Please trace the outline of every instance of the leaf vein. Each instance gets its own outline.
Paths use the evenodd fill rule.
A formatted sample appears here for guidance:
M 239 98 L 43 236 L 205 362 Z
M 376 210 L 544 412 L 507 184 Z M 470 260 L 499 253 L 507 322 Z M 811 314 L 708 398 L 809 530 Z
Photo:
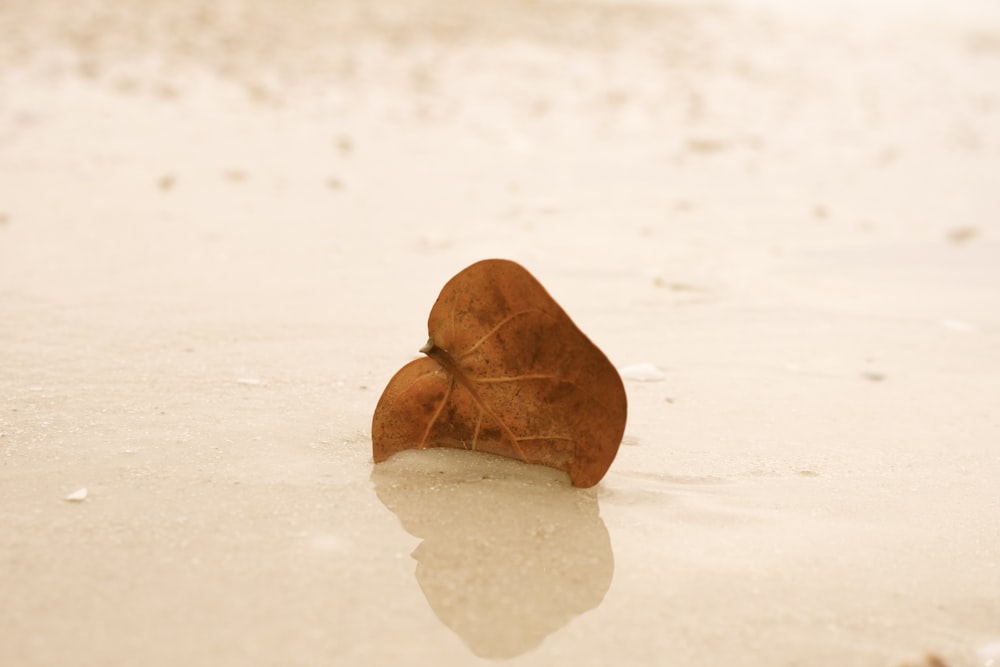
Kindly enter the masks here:
M 506 377 L 481 377 L 473 378 L 473 381 L 477 383 L 487 383 L 485 384 L 514 382 L 523 380 L 540 379 L 555 379 L 558 377 L 553 374 L 527 374 L 523 375 Z
M 503 327 L 513 320 L 519 317 L 530 313 L 535 312 L 551 317 L 544 311 L 538 308 L 529 308 L 517 312 L 510 315 L 499 322 L 489 331 L 480 338 L 467 350 L 459 356 L 459 360 L 466 358 L 470 355 L 487 340 L 494 335 Z
M 455 385 L 455 379 L 453 376 L 449 378 L 449 383 L 448 388 L 429 422 L 420 441 L 420 447 L 422 448 L 426 446 L 431 430 L 436 423 L 440 415 L 448 401 Z

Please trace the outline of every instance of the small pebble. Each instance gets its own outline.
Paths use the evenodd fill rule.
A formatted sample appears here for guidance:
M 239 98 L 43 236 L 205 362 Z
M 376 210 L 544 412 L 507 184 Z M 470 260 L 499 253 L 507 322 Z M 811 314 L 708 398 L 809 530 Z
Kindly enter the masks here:
M 965 321 L 954 319 L 946 319 L 941 322 L 941 326 L 946 329 L 957 332 L 968 332 L 975 331 L 976 327 L 970 323 Z
M 65 496 L 64 500 L 70 502 L 82 502 L 87 499 L 88 492 L 86 487 L 83 487 Z
M 1000 639 L 982 645 L 977 648 L 976 652 L 980 660 L 982 667 L 1000 667 Z
M 338 536 L 333 534 L 321 534 L 314 536 L 311 540 L 311 545 L 314 550 L 322 552 L 331 552 L 346 551 L 349 545 L 345 540 Z
M 649 382 L 662 381 L 667 376 L 661 369 L 650 363 L 643 362 L 629 365 L 619 368 L 622 379 L 643 382 Z

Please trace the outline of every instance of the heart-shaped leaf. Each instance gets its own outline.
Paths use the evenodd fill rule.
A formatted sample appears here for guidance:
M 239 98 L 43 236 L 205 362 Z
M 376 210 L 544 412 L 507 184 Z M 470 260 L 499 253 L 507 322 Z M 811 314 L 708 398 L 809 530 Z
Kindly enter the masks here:
M 461 271 L 444 286 L 429 315 L 429 341 L 420 351 L 428 355 L 403 366 L 389 382 L 376 407 L 372 425 L 373 454 L 376 464 L 405 449 L 448 447 L 484 451 L 567 471 L 574 486 L 591 487 L 603 477 L 616 454 L 626 425 L 627 401 L 621 378 L 606 356 L 583 334 L 530 272 L 510 260 L 483 260 Z

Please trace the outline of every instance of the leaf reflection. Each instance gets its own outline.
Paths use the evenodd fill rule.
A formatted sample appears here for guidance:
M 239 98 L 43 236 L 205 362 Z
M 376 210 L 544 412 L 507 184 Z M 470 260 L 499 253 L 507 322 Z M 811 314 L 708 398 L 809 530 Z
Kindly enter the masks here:
M 488 658 L 509 658 L 528 652 L 580 614 L 599 606 L 609 588 L 614 568 L 611 541 L 599 511 L 596 489 L 576 489 L 569 485 L 565 473 L 480 453 L 441 449 L 403 452 L 373 469 L 372 480 L 379 499 L 397 516 L 407 532 L 423 540 L 414 551 L 417 582 L 437 617 L 461 638 L 475 655 Z

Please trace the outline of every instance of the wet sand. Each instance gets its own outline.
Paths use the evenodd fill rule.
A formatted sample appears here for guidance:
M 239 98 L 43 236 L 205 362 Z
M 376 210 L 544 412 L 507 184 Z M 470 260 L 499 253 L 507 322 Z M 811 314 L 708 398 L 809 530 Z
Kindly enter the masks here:
M 949 665 L 1000 665 L 1000 17 L 990 3 L 835 5 L 813 12 L 780 0 L 716 4 L 359 2 L 72 3 L 13 1 L 0 5 L 0 652 L 1 665 L 273 665 L 464 664 L 899 665 L 934 654 Z M 609 473 L 594 490 L 574 490 L 561 472 L 454 451 L 408 452 L 373 468 L 369 427 L 376 400 L 389 377 L 425 343 L 427 312 L 446 279 L 485 256 L 512 258 L 528 267 L 615 365 L 653 364 L 662 378 L 625 381 L 631 407 L 625 440 Z

